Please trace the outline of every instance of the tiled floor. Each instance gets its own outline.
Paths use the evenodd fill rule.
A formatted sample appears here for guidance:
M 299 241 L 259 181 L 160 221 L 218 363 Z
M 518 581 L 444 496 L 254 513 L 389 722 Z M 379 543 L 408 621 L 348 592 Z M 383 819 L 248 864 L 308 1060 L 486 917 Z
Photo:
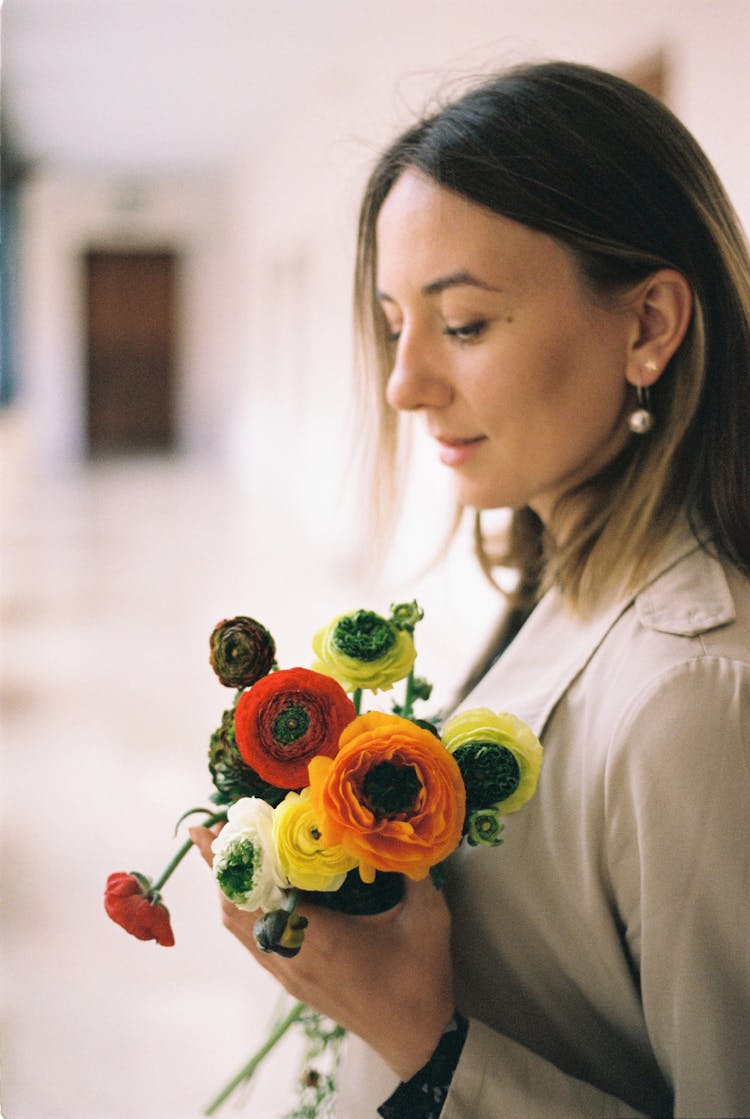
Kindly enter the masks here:
M 2 1104 L 4 1119 L 192 1119 L 264 1037 L 279 993 L 219 924 L 213 884 L 193 852 L 166 889 L 177 941 L 171 950 L 135 941 L 106 919 L 100 901 L 107 873 L 120 869 L 156 873 L 176 847 L 171 828 L 182 810 L 207 801 L 206 744 L 228 696 L 207 665 L 207 635 L 217 619 L 240 611 L 258 616 L 277 636 L 281 663 L 310 663 L 309 638 L 333 614 L 360 604 L 382 608 L 390 599 L 373 601 L 352 557 L 339 564 L 305 547 L 247 492 L 239 494 L 212 470 L 168 461 L 147 460 L 85 468 L 41 484 L 16 472 L 2 491 L 2 919 Z M 436 655 L 422 667 L 446 681 L 486 627 L 487 591 L 449 570 L 427 579 L 419 592 L 433 614 L 423 633 Z M 298 1059 L 294 1044 L 270 1061 L 251 1097 L 225 1112 L 266 1119 L 282 1114 Z M 473 624 L 466 625 L 466 591 L 476 607 Z

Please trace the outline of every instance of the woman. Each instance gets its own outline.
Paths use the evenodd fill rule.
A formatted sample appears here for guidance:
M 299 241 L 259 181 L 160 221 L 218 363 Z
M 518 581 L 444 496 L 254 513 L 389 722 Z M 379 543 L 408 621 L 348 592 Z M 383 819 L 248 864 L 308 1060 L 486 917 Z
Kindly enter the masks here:
M 502 852 L 463 847 L 452 861 L 445 898 L 428 883 L 411 884 L 401 909 L 373 920 L 317 911 L 297 959 L 260 958 L 293 994 L 335 1018 L 355 1034 L 339 1111 L 343 1119 L 374 1119 L 375 1115 L 461 1119 L 580 1116 L 738 1116 L 750 1114 L 750 854 L 747 820 L 750 771 L 750 263 L 732 210 L 704 154 L 667 110 L 628 83 L 585 66 L 555 63 L 521 68 L 485 83 L 402 135 L 381 158 L 370 179 L 361 213 L 357 284 L 360 324 L 391 410 L 419 413 L 455 481 L 458 502 L 473 509 L 511 508 L 514 521 L 501 550 L 477 533 L 481 562 L 517 566 L 520 588 L 495 650 L 462 703 L 511 710 L 531 724 L 546 748 L 538 795 L 507 822 Z M 225 924 L 254 952 L 251 918 L 225 904 Z M 382 410 L 384 445 L 395 451 L 393 416 Z M 195 833 L 208 858 L 211 835 Z

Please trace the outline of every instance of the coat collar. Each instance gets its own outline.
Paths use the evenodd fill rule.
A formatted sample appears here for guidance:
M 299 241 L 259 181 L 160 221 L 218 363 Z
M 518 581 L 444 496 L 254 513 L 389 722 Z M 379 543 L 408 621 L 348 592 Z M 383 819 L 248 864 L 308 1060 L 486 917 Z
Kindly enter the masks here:
M 735 618 L 734 604 L 721 563 L 707 551 L 685 523 L 674 534 L 651 573 L 636 588 L 593 615 L 583 619 L 574 614 L 554 588 L 544 596 L 506 652 L 460 705 L 466 707 L 485 705 L 514 711 L 540 737 L 556 703 L 590 660 L 618 619 L 634 605 L 642 626 L 666 633 L 691 636 L 730 622 Z

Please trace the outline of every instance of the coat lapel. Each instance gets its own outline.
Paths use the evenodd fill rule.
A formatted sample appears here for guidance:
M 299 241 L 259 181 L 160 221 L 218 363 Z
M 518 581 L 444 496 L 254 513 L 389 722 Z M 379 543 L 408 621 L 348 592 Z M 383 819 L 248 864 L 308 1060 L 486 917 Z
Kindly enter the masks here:
M 591 619 L 583 622 L 567 608 L 556 590 L 552 590 L 543 598 L 509 648 L 463 702 L 461 707 L 490 706 L 494 709 L 510 711 L 529 725 L 537 736 L 541 736 L 554 706 L 589 660 L 616 620 L 628 606 L 629 602 L 621 602 Z
M 658 629 L 664 624 L 664 614 L 689 616 L 694 628 L 698 617 L 695 600 L 696 572 L 679 567 L 680 561 L 696 552 L 694 563 L 713 568 L 713 601 L 699 606 L 701 629 L 730 620 L 733 611 L 719 563 L 702 551 L 693 533 L 684 524 L 675 534 L 655 568 L 640 586 L 589 618 L 581 618 L 570 610 L 557 590 L 551 590 L 540 602 L 508 649 L 461 704 L 462 708 L 484 706 L 511 711 L 529 725 L 537 736 L 541 736 L 556 704 L 585 667 L 619 618 L 637 599 L 642 623 Z

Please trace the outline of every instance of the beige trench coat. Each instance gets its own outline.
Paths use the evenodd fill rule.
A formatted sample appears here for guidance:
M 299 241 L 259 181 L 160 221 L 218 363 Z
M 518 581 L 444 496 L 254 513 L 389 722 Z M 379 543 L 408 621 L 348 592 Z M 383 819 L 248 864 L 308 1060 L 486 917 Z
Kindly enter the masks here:
M 498 849 L 462 847 L 452 861 L 447 891 L 453 915 L 457 1005 L 470 1019 L 470 1031 L 441 1119 L 553 1119 L 608 1116 L 750 1117 L 750 583 L 701 549 L 685 528 L 641 591 L 583 623 L 568 612 L 555 591 L 545 597 L 509 649 L 461 706 L 511 710 L 529 723 L 544 742 L 545 760 L 537 795 L 523 810 L 506 819 L 505 844 Z M 376 1119 L 376 1108 L 395 1086 L 394 1077 L 359 1040 L 351 1037 L 337 1116 L 341 1119 Z

